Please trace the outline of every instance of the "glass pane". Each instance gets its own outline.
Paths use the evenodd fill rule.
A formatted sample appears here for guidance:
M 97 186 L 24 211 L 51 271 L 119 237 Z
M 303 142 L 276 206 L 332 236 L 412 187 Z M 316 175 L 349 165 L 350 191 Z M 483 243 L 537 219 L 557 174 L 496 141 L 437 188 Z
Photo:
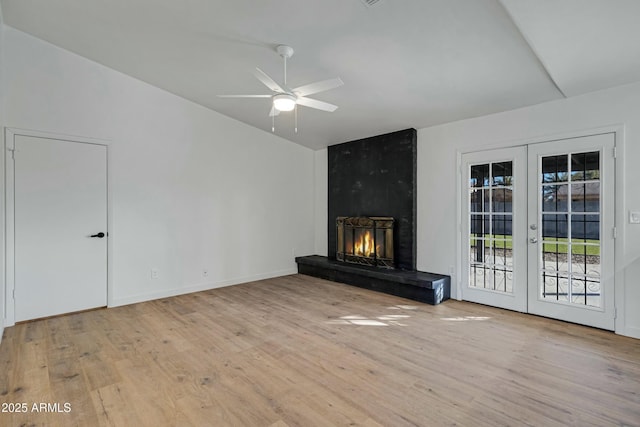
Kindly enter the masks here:
M 599 212 L 600 208 L 600 182 L 586 182 L 588 183 L 572 184 L 571 187 L 571 208 L 572 212 Z
M 470 212 L 483 212 L 483 203 L 484 197 L 483 192 L 485 191 L 481 189 L 472 188 L 470 191 Z
M 345 226 L 345 253 L 348 254 L 353 255 L 353 228 L 349 226 Z
M 600 178 L 599 171 L 599 160 L 600 154 L 597 150 L 596 152 L 578 153 L 571 155 L 571 181 L 592 180 Z
M 492 191 L 492 212 L 512 212 L 512 189 L 508 188 L 493 188 Z
M 489 199 L 491 196 L 490 190 L 485 190 L 474 188 L 470 189 L 471 193 L 469 194 L 470 206 L 470 212 L 489 212 Z
M 489 242 L 484 239 L 472 236 L 470 241 L 471 247 L 470 245 L 471 262 L 480 263 L 488 263 L 487 259 L 488 259 L 490 255 Z
M 596 244 L 581 244 L 572 242 L 571 247 L 571 251 L 574 264 L 577 260 L 582 261 L 582 258 L 575 258 L 577 257 L 586 256 L 593 257 L 595 261 L 599 264 L 600 250 L 600 246 Z
M 487 288 L 491 285 L 487 281 L 487 275 L 488 267 L 481 264 L 472 264 L 470 269 L 469 286 L 476 288 Z
M 375 248 L 374 249 L 374 245 L 372 229 L 366 228 L 359 228 L 355 229 L 354 250 L 354 255 L 359 256 L 369 257 L 373 257 Z
M 542 157 L 542 183 L 559 182 L 566 182 L 568 178 L 568 155 L 561 155 L 557 156 Z
M 571 292 L 572 296 L 571 301 L 576 304 L 581 304 L 594 307 L 601 307 L 601 291 L 599 279 L 595 279 L 587 277 L 572 277 L 572 287 Z
M 556 238 L 568 238 L 568 214 L 542 214 L 542 235 L 545 240 L 549 238 L 555 239 Z
M 481 237 L 489 233 L 489 222 L 488 215 L 472 214 L 470 216 L 470 231 L 472 235 Z
M 492 185 L 495 186 L 510 186 L 513 184 L 513 180 L 512 161 L 496 163 L 492 163 L 492 176 L 493 180 Z
M 476 188 L 481 187 L 485 187 L 489 186 L 489 164 L 484 164 L 482 165 L 475 165 L 471 166 L 470 177 L 470 182 L 469 186 Z
M 549 273 L 555 273 L 555 272 L 568 274 L 568 256 L 567 245 L 557 242 L 550 242 L 552 243 L 543 242 L 543 269 Z
M 542 185 L 542 196 L 543 212 L 566 212 L 567 210 L 568 184 L 563 184 L 559 185 Z
M 499 239 L 508 239 L 509 243 L 512 235 L 512 215 L 492 215 L 491 221 L 492 223 L 492 234 L 494 238 Z
M 569 281 L 567 276 L 557 273 L 550 273 L 542 272 L 542 290 L 541 288 L 542 297 L 546 300 L 552 300 L 564 302 L 569 302 L 568 293 L 568 285 Z
M 493 250 L 494 264 L 501 266 L 512 266 L 512 251 L 510 245 L 505 244 L 505 242 L 496 241 Z
M 600 235 L 600 216 L 596 214 L 587 215 L 577 214 L 571 214 L 571 232 L 573 241 L 581 241 L 584 243 L 599 243 Z
M 593 279 L 596 279 L 600 277 L 601 272 L 600 255 L 580 254 L 572 254 L 572 271 L 575 276 L 587 276 Z
M 471 264 L 478 263 L 483 263 L 483 240 L 479 239 L 472 238 L 470 243 L 470 257 L 469 261 Z M 480 252 L 480 255 L 477 254 Z
M 376 229 L 375 244 L 375 253 L 377 257 L 380 257 L 384 258 L 385 256 L 385 231 L 387 230 L 381 229 Z

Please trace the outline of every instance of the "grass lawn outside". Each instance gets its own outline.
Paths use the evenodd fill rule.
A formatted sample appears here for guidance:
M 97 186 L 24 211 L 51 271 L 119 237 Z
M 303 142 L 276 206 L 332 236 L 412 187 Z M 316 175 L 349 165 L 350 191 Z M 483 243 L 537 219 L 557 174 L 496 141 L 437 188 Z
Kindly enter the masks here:
M 600 241 L 592 239 L 572 239 L 571 243 L 572 255 L 591 255 L 600 256 Z M 568 238 L 562 238 L 546 237 L 543 241 L 543 249 L 545 253 L 568 253 Z M 483 235 L 484 247 L 493 247 L 501 249 L 512 249 L 512 235 Z M 479 236 L 475 234 L 471 234 L 470 245 L 475 246 Z

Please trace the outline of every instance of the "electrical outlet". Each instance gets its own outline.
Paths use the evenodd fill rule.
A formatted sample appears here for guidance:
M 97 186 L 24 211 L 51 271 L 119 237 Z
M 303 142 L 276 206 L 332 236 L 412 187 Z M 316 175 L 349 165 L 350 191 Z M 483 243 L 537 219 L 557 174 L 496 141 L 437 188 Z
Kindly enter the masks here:
M 636 211 L 630 211 L 629 214 L 629 223 L 632 224 L 640 224 L 640 212 Z
M 151 271 L 151 278 L 154 279 L 158 279 L 159 277 L 159 272 L 157 268 L 152 268 Z
M 202 274 L 202 276 L 206 278 L 207 277 L 209 276 L 209 270 L 207 269 L 203 269 Z

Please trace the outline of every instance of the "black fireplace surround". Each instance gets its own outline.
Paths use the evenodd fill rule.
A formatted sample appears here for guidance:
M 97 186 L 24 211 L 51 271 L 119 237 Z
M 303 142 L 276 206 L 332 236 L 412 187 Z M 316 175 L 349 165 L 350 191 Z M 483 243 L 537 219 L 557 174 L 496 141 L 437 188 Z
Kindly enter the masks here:
M 395 219 L 394 241 L 395 268 L 406 270 L 416 270 L 416 216 L 417 134 L 415 129 L 405 130 L 328 147 L 328 257 L 336 260 L 336 219 L 341 216 L 350 217 L 391 217 Z
M 437 304 L 449 298 L 450 290 L 450 280 L 448 276 L 416 271 L 416 198 L 417 176 L 417 133 L 414 128 L 328 147 L 328 257 L 310 256 L 296 258 L 299 273 L 341 282 L 433 304 Z M 370 246 L 373 240 L 374 250 L 387 231 L 378 233 L 375 237 L 364 237 L 360 230 L 369 226 L 369 222 L 376 222 L 375 218 L 381 221 L 391 222 L 392 242 L 385 240 L 385 249 L 380 251 L 384 256 L 375 255 Z M 350 229 L 352 247 L 348 246 L 348 241 L 339 241 L 341 235 L 345 240 L 344 228 L 346 224 Z M 354 245 L 356 241 L 369 246 L 367 250 L 357 250 Z M 342 234 L 337 230 L 342 222 Z

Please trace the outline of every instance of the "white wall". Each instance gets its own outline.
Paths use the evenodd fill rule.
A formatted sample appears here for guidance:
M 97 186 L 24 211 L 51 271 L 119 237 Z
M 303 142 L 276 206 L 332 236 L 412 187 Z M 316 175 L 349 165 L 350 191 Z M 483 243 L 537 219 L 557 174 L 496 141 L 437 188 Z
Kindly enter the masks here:
M 0 135 L 0 160 L 0 189 L 3 189 L 0 199 L 0 343 L 2 340 L 6 315 L 5 310 L 5 241 L 4 214 L 5 210 L 4 205 L 4 152 L 4 128 L 5 124 L 4 109 L 5 104 L 4 87 L 4 29 L 2 13 L 0 9 L 0 133 L 3 135 Z
M 294 254 L 311 254 L 314 250 L 314 152 L 264 131 L 251 127 L 37 39 L 10 27 L 5 27 L 5 64 L 6 126 L 10 127 L 105 139 L 109 141 L 110 231 L 110 305 L 117 305 L 296 272 Z M 151 268 L 159 269 L 159 279 L 151 279 Z M 209 269 L 209 277 L 203 277 L 203 269 Z
M 328 151 L 326 148 L 315 152 L 315 243 L 315 254 L 324 256 L 328 256 L 328 236 L 327 232 L 328 210 Z
M 623 127 L 623 139 L 616 142 L 623 150 L 617 164 L 622 170 L 621 180 L 617 182 L 621 196 L 616 201 L 616 214 L 619 240 L 616 245 L 616 305 L 619 311 L 615 332 L 640 338 L 640 242 L 640 225 L 630 225 L 626 220 L 628 210 L 640 210 L 640 192 L 637 185 L 640 179 L 640 83 L 638 83 L 516 110 L 418 130 L 418 269 L 446 274 L 457 262 L 456 243 L 457 202 L 456 187 L 457 152 L 473 151 L 487 147 L 519 145 L 528 141 L 537 141 L 584 132 L 601 127 Z

